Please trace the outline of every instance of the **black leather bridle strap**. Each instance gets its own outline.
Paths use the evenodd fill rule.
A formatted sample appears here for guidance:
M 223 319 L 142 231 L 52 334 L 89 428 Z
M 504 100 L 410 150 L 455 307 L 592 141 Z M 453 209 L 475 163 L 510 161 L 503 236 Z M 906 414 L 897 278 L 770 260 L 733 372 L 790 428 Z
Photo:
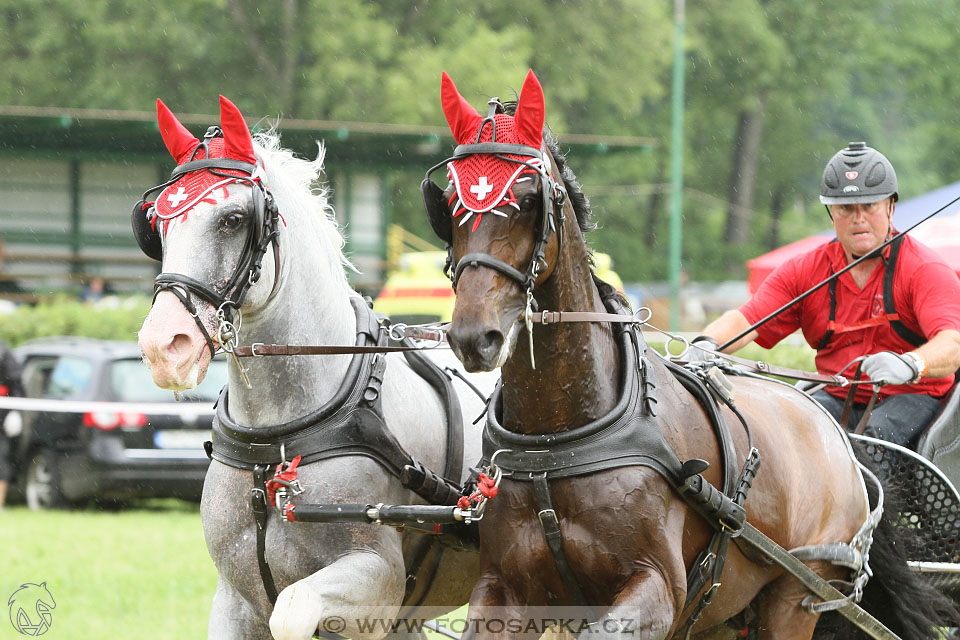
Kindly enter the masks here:
M 585 607 L 589 606 L 576 578 L 573 574 L 566 557 L 563 547 L 563 541 L 557 515 L 552 505 L 546 472 L 538 474 L 531 474 L 538 512 L 538 518 L 541 524 L 546 541 L 554 557 L 556 567 L 560 575 L 568 594 L 577 606 Z
M 155 277 L 155 289 L 154 300 L 159 292 L 166 290 L 170 290 L 180 287 L 203 299 L 211 304 L 215 309 L 220 307 L 226 299 L 225 296 L 218 293 L 201 282 L 183 274 L 176 273 L 164 272 Z
M 527 275 L 503 261 L 485 253 L 475 252 L 463 256 L 458 262 L 453 277 L 454 289 L 463 271 L 468 267 L 477 267 L 482 265 L 500 272 L 518 283 L 523 287 L 527 285 L 528 279 Z
M 183 306 L 195 321 L 206 341 L 212 357 L 216 356 L 216 348 L 210 335 L 200 317 L 190 293 L 196 293 L 213 304 L 214 308 L 218 308 L 217 301 L 206 298 L 207 294 L 214 293 L 203 285 L 186 276 L 178 274 L 160 274 L 155 282 L 155 289 L 152 304 L 156 299 L 157 295 L 163 291 L 170 292 L 178 298 Z M 195 290 L 183 280 L 195 282 L 200 289 Z
M 500 155 L 505 154 L 526 156 L 542 159 L 543 155 L 540 149 L 529 146 L 517 144 L 490 142 L 485 143 L 479 143 L 459 145 L 454 149 L 454 157 L 476 154 L 487 154 Z
M 171 173 L 171 180 L 190 172 L 199 170 L 208 169 L 235 170 L 243 172 L 249 175 L 253 175 L 256 170 L 256 165 L 252 163 L 225 158 L 211 158 L 207 159 L 194 160 L 177 166 Z
M 257 559 L 263 585 L 267 596 L 272 605 L 276 604 L 278 593 L 273 576 L 265 557 L 265 538 L 268 519 L 266 494 L 265 485 L 270 468 L 269 465 L 257 465 L 253 470 L 254 485 L 251 495 L 251 505 L 256 525 L 256 547 Z

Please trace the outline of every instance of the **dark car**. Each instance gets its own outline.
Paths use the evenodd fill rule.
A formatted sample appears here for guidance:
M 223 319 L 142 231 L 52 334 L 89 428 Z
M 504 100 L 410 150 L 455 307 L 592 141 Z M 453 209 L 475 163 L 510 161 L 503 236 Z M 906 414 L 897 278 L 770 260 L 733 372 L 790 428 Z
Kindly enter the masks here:
M 70 401 L 99 401 L 131 403 L 112 411 L 110 407 L 72 407 L 72 411 L 39 410 L 22 412 L 22 431 L 17 442 L 18 489 L 31 509 L 64 507 L 90 500 L 119 501 L 133 498 L 174 497 L 197 501 L 209 462 L 202 444 L 211 437 L 212 405 L 227 378 L 226 360 L 212 360 L 204 382 L 196 389 L 182 393 L 178 404 L 172 393 L 155 387 L 136 343 L 78 338 L 49 338 L 29 342 L 13 350 L 23 364 L 23 382 L 26 397 Z M 172 413 L 164 414 L 157 403 L 168 403 Z

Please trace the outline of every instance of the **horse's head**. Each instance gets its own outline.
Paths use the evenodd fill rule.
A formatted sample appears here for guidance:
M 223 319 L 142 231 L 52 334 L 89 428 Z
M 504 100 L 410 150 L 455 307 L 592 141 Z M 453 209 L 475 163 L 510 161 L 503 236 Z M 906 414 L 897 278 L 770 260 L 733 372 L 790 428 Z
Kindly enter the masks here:
M 192 388 L 203 379 L 208 363 L 218 345 L 230 348 L 241 308 L 255 307 L 267 299 L 279 279 L 277 246 L 278 215 L 249 131 L 239 110 L 229 100 L 220 96 L 221 126 L 209 128 L 202 141 L 193 136 L 159 99 L 156 104 L 161 137 L 178 165 L 167 182 L 148 191 L 133 210 L 132 225 L 139 244 L 147 255 L 162 262 L 162 272 L 156 279 L 154 304 L 139 333 L 139 343 L 156 385 L 176 391 Z M 155 201 L 147 202 L 147 195 L 160 190 Z
M 511 353 L 527 312 L 533 304 L 533 288 L 551 277 L 559 251 L 560 233 L 563 226 L 566 189 L 543 136 L 544 106 L 542 87 L 531 70 L 526 78 L 513 114 L 508 114 L 498 100 L 492 98 L 487 118 L 482 117 L 459 93 L 451 79 L 444 72 L 442 80 L 442 102 L 445 115 L 457 145 L 453 158 L 446 164 L 449 184 L 444 192 L 427 178 L 421 187 L 432 226 L 448 246 L 450 273 L 457 296 L 448 338 L 454 351 L 469 371 L 490 370 L 503 365 Z

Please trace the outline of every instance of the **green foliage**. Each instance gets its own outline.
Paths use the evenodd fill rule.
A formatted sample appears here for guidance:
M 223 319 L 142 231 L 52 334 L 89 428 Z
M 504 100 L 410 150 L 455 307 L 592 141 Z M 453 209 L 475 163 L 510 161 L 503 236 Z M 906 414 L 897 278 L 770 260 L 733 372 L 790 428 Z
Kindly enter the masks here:
M 118 340 L 136 340 L 139 329 L 150 308 L 150 300 L 146 298 L 108 298 L 94 307 L 67 297 L 59 297 L 52 300 L 32 305 L 21 305 L 8 315 L 0 315 L 0 339 L 12 346 L 16 346 L 28 340 L 41 337 L 66 335 Z
M 0 0 L 1 104 L 149 111 L 159 95 L 178 113 L 209 113 L 217 92 L 230 96 L 251 116 L 291 118 L 444 125 L 438 95 L 440 72 L 450 71 L 466 99 L 479 108 L 489 96 L 513 97 L 528 67 L 536 71 L 546 89 L 547 122 L 562 141 L 567 132 L 654 137 L 660 141 L 658 149 L 568 160 L 593 200 L 600 228 L 590 240 L 611 255 L 627 280 L 661 279 L 666 275 L 673 13 L 670 0 L 550 1 L 461 3 L 393 0 L 264 3 L 257 0 L 168 0 L 159 14 L 154 5 L 126 0 L 46 0 L 28 3 Z M 884 151 L 895 164 L 905 198 L 960 178 L 957 61 L 959 0 L 849 0 L 841 4 L 819 0 L 704 0 L 686 3 L 686 55 L 683 264 L 692 279 L 725 278 L 748 257 L 829 226 L 815 197 L 825 159 L 849 140 L 865 140 Z M 737 183 L 738 127 L 745 113 L 763 116 L 759 145 L 747 164 L 755 168 L 748 240 L 731 247 L 723 242 Z M 395 221 L 428 238 L 417 190 L 424 168 L 391 172 L 389 192 Z M 771 235 L 773 203 L 780 203 L 779 235 Z

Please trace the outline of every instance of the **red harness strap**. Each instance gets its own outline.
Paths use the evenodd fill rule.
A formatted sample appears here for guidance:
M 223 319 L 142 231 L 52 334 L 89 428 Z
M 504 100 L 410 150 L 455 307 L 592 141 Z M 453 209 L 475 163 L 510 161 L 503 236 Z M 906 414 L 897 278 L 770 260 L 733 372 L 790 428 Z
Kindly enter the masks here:
M 833 320 L 829 321 L 827 328 L 828 333 L 838 334 L 882 325 L 900 320 L 899 313 L 888 313 L 883 315 L 873 317 L 862 321 L 849 324 L 845 324 L 839 323 Z

